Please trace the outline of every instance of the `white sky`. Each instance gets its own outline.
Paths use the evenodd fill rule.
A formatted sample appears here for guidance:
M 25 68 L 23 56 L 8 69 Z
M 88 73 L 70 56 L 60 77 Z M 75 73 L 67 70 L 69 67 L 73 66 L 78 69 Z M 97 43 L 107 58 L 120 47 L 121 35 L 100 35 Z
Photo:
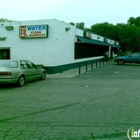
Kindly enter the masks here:
M 72 22 L 76 23 L 83 22 L 85 23 L 85 27 L 89 27 L 94 24 L 99 23 L 108 22 L 113 24 L 120 23 L 127 23 L 127 20 L 131 17 L 136 17 L 140 16 L 140 0 L 1 0 L 0 5 L 0 18 L 6 18 L 10 20 L 15 20 L 19 21 L 28 20 L 32 20 L 51 19 L 55 19 L 67 22 L 67 23 Z

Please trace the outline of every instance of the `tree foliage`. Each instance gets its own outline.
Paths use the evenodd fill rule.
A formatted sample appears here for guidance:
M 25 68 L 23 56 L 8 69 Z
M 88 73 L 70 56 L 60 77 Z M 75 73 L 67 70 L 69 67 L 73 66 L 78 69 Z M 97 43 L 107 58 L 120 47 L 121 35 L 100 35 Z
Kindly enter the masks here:
M 70 22 L 69 24 L 75 26 L 75 23 L 74 22 Z
M 135 18 L 134 17 L 130 17 L 127 22 L 128 25 L 134 25 L 135 23 Z
M 5 18 L 0 18 L 0 22 L 1 22 L 12 21 Z
M 140 16 L 136 18 L 132 17 L 130 17 L 127 22 L 128 25 L 134 25 L 138 27 L 140 27 Z
M 110 38 L 114 38 L 111 36 L 114 36 L 114 29 L 115 29 L 113 24 L 109 24 L 108 22 L 106 22 L 97 24 L 91 26 L 91 31 L 92 31 L 97 34 Z
M 91 31 L 97 34 L 99 34 L 108 38 L 115 40 L 119 42 L 121 47 L 122 47 L 122 51 L 129 51 L 133 52 L 140 51 L 140 17 L 134 18 L 135 17 L 130 17 L 127 22 L 127 24 L 119 23 L 117 25 L 109 24 L 108 22 L 97 24 L 92 25 L 91 27 Z
M 79 23 L 76 23 L 76 27 L 80 29 L 83 29 L 84 31 L 85 27 L 85 23 L 83 22 Z
M 85 29 L 85 23 L 83 22 L 77 23 L 75 24 L 74 22 L 70 22 L 69 24 L 75 26 L 77 26 L 75 27 L 83 30 Z

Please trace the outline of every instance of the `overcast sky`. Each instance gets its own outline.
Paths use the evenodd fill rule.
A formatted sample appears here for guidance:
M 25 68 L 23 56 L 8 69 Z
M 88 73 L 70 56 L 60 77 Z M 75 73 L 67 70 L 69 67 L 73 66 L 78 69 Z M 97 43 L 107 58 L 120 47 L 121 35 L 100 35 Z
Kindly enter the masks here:
M 32 20 L 51 19 L 55 19 L 67 22 L 67 23 L 72 22 L 76 23 L 83 22 L 85 23 L 85 27 L 89 27 L 94 24 L 99 23 L 108 22 L 113 24 L 120 23 L 126 23 L 130 16 L 131 17 L 136 17 L 140 16 L 140 0 L 1 0 L 0 5 L 0 18 L 6 18 L 10 20 L 24 21 L 25 20 Z

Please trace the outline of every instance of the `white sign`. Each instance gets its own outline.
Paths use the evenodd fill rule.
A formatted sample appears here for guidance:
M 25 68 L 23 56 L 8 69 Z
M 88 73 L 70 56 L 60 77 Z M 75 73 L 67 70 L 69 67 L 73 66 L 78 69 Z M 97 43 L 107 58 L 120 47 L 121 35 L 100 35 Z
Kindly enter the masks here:
M 32 25 L 28 26 L 20 26 L 20 38 L 44 38 L 48 37 L 48 25 Z

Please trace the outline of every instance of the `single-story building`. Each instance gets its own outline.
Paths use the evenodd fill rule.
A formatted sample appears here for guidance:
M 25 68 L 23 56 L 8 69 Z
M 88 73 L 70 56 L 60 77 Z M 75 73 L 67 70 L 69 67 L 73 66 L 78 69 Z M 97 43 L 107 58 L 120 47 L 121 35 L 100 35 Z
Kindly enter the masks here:
M 109 56 L 111 56 L 112 52 L 116 54 L 119 47 L 119 43 L 115 41 L 93 33 L 83 30 L 79 29 L 74 26 L 59 20 L 53 19 L 46 20 L 40 20 L 22 21 L 18 21 L 0 22 L 0 59 L 20 59 L 29 60 L 37 64 L 42 64 L 48 73 L 50 74 L 71 69 L 78 67 L 77 63 L 93 60 L 104 56 L 105 52 L 109 52 Z

